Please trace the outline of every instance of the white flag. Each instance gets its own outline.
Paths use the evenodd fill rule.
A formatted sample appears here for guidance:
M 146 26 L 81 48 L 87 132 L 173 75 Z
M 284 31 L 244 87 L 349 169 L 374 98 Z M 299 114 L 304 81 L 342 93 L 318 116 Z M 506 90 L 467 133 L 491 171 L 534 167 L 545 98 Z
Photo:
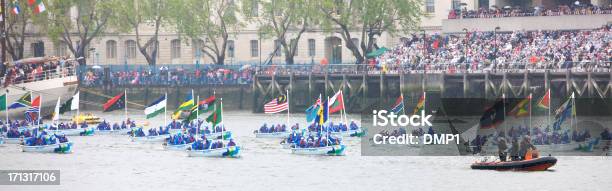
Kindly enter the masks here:
M 58 97 L 57 103 L 55 107 L 55 110 L 54 111 L 52 120 L 54 121 L 58 121 L 59 119 L 59 117 L 60 113 L 59 115 L 61 104 L 61 100 L 60 102 L 61 97 Z
M 70 110 L 78 110 L 79 108 L 79 96 L 80 92 L 77 92 L 73 97 L 70 107 Z

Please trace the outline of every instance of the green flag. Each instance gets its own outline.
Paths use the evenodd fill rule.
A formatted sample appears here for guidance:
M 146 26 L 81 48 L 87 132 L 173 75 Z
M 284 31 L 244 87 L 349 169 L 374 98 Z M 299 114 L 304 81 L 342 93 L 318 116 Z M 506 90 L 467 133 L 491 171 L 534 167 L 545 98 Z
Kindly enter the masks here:
M 216 105 L 214 110 L 206 119 L 207 122 L 212 123 L 212 127 L 214 128 L 215 127 L 222 122 L 222 103 L 218 103 L 220 104 Z
M 7 107 L 6 102 L 7 98 L 7 94 L 3 94 L 5 95 L 0 96 L 0 111 L 5 111 Z
M 195 106 L 190 109 L 190 114 L 182 120 L 184 121 L 182 122 L 187 122 L 187 123 L 191 121 L 196 119 L 197 117 L 197 112 L 198 114 L 197 107 L 198 106 Z

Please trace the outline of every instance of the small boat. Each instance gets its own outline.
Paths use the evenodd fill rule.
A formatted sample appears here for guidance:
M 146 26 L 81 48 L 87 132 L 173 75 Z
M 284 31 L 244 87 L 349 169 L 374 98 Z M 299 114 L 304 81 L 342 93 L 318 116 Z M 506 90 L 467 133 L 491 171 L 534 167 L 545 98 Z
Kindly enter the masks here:
M 84 121 L 88 124 L 97 124 L 101 123 L 101 119 L 98 117 L 90 113 L 86 114 L 82 114 L 78 116 L 73 117 L 72 121 L 74 122 L 78 122 L 79 124 Z
M 177 151 L 186 150 L 187 148 L 191 148 L 191 147 L 193 143 L 180 144 L 176 145 L 165 143 L 163 143 L 164 148 L 167 150 L 179 150 Z
M 191 157 L 225 157 L 236 158 L 240 156 L 240 152 L 241 148 L 240 146 L 232 146 L 228 147 L 213 149 L 193 150 L 191 148 L 187 149 L 188 156 Z
M 30 152 L 49 153 L 71 153 L 73 144 L 72 142 L 65 142 L 63 143 L 58 143 L 49 145 L 29 146 L 23 146 L 23 152 Z
M 165 134 L 161 135 L 151 136 L 135 137 L 131 137 L 131 141 L 134 142 L 145 142 L 149 143 L 160 142 L 164 142 L 168 138 L 168 134 Z
M 224 131 L 220 132 L 206 134 L 202 133 L 199 135 L 204 135 L 208 138 L 206 139 L 221 139 L 222 135 L 223 135 L 223 140 L 228 140 L 232 138 L 232 132 L 230 131 Z
M 264 133 L 254 132 L 256 138 L 287 138 L 289 136 L 290 132 L 288 131 L 284 131 L 282 132 L 278 132 Z
M 348 137 L 361 137 L 365 135 L 365 131 L 364 131 L 360 129 L 358 129 L 354 130 L 343 131 L 335 132 L 331 132 L 331 135 L 337 136 Z
M 528 160 L 518 161 L 511 161 L 503 162 L 497 161 L 489 162 L 483 161 L 485 162 L 477 162 L 471 165 L 471 169 L 486 170 L 496 170 L 503 171 L 507 170 L 522 171 L 543 171 L 548 169 L 556 164 L 557 159 L 553 157 L 548 156 L 546 157 L 536 158 Z
M 340 156 L 344 155 L 344 153 L 346 146 L 344 145 L 333 145 L 329 146 L 322 147 L 302 148 L 291 148 L 291 150 L 293 154 L 304 155 L 325 155 L 336 156 Z
M 63 134 L 67 136 L 90 136 L 94 134 L 94 128 L 90 128 L 92 127 L 88 128 L 84 128 L 70 129 L 50 130 L 47 131 L 49 131 L 58 134 Z
M 130 133 L 131 131 L 132 130 L 127 128 L 125 129 L 109 130 L 97 130 L 97 133 L 100 134 L 112 134 L 127 135 L 129 131 Z

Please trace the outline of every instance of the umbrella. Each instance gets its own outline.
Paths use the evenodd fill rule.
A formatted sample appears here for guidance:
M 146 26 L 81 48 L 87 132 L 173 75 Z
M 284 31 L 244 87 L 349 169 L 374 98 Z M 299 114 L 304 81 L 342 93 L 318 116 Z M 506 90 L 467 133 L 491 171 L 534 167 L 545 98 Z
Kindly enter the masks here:
M 91 68 L 94 69 L 102 69 L 102 67 L 98 65 L 95 65 Z

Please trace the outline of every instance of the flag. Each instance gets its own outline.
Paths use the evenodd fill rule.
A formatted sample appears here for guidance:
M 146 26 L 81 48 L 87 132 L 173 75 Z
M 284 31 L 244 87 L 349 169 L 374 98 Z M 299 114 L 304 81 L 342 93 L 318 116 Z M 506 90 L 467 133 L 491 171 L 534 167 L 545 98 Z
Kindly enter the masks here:
M 45 11 L 46 9 L 46 8 L 42 0 L 37 0 L 36 3 L 36 7 L 34 7 L 34 13 L 41 13 Z
M 53 115 L 52 119 L 53 121 L 57 121 L 59 120 L 59 116 L 61 104 L 61 97 L 58 97 L 58 98 L 54 111 L 52 117 Z
M 123 92 L 121 93 L 107 101 L 103 106 L 103 112 L 108 112 L 116 110 L 125 108 L 125 93 Z
M 166 96 L 164 95 L 149 105 L 145 108 L 144 112 L 146 116 L 146 119 L 152 118 L 165 111 L 167 102 Z
M 504 104 L 505 104 L 503 100 L 498 100 L 493 106 L 485 110 L 483 114 L 480 119 L 480 125 L 481 129 L 495 128 L 495 127 L 503 122 L 505 117 L 504 112 Z
M 264 105 L 264 113 L 270 114 L 271 113 L 278 113 L 288 109 L 289 106 L 288 103 L 287 99 L 285 95 L 280 95 L 280 96 L 272 100 Z
M 25 119 L 30 123 L 38 119 L 38 115 L 40 114 L 40 96 L 37 96 L 32 102 L 31 106 L 26 110 L 25 115 Z
M 184 102 L 180 105 L 179 106 L 174 112 L 172 116 L 173 119 L 177 119 L 179 118 L 182 111 L 187 110 L 191 110 L 194 105 L 193 93 L 189 94 L 188 94 Z
M 342 110 L 343 108 L 344 110 L 344 104 L 342 91 L 338 91 L 329 101 L 330 105 L 331 103 L 329 110 L 329 115 Z
M 21 97 L 15 102 L 8 107 L 8 109 L 14 109 L 22 107 L 27 107 L 31 106 L 31 94 L 32 93 L 28 92 Z
M 79 109 L 79 96 L 80 92 L 77 92 L 74 96 L 69 99 L 63 104 L 61 105 L 59 110 L 59 114 L 63 114 L 66 112 Z
M 426 97 L 426 95 L 424 91 L 423 94 L 419 99 L 415 108 L 414 107 L 413 115 L 415 115 L 419 113 L 420 111 L 424 109 Z
M 575 108 L 573 105 L 572 100 L 574 98 L 574 94 L 572 94 L 571 98 L 566 100 L 555 112 L 555 121 L 553 125 L 553 129 L 555 130 L 559 130 L 564 121 L 569 117 L 576 115 Z
M 213 112 L 213 113 L 210 114 L 206 119 L 207 122 L 212 123 L 212 127 L 215 127 L 222 122 L 222 103 L 219 103 L 215 108 Z
M 200 114 L 203 113 L 205 113 L 211 111 L 215 107 L 212 107 L 216 101 L 216 97 L 217 96 L 213 95 L 201 101 L 199 101 L 198 105 Z
M 392 108 L 391 111 L 392 112 L 396 114 L 398 114 L 402 112 L 403 111 L 404 111 L 403 94 L 401 94 L 397 99 L 395 102 L 395 103 Z
M 328 103 L 327 101 L 322 104 L 322 107 L 319 107 L 317 114 L 315 118 L 315 123 L 318 125 L 323 125 L 328 119 Z
M 30 6 L 35 5 L 33 4 L 37 1 L 35 0 L 28 0 L 28 5 Z
M 0 96 L 0 111 L 4 111 L 7 110 L 7 104 L 6 106 L 7 98 L 7 94 L 3 94 L 5 95 Z
M 522 117 L 527 116 L 529 115 L 531 96 L 529 96 L 529 97 L 522 100 L 509 112 L 509 115 L 511 115 L 515 117 Z
M 551 94 L 550 89 L 548 89 L 545 95 L 539 100 L 537 106 L 538 104 L 538 107 L 545 109 L 549 109 L 550 105 L 550 96 Z
M 306 118 L 307 122 L 312 122 L 315 118 L 316 117 L 321 104 L 321 98 L 318 98 L 315 103 L 308 108 L 307 108 L 305 112 L 306 114 Z
M 17 2 L 16 1 L 12 3 L 13 8 L 11 9 L 11 13 L 15 15 L 18 15 L 19 14 L 21 10 Z
M 191 110 L 190 109 L 190 113 L 185 119 L 184 117 L 183 122 L 187 123 L 197 118 L 198 113 L 199 111 L 198 112 L 198 108 L 197 106 L 193 106 Z

